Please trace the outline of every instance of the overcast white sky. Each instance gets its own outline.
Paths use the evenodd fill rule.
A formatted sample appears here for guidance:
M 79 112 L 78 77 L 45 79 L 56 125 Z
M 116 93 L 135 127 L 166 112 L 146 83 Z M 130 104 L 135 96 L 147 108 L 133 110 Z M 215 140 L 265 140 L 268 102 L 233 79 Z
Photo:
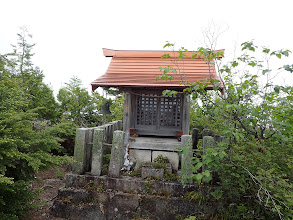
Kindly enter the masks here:
M 179 46 L 184 46 L 191 50 L 197 49 L 202 38 L 201 29 L 207 27 L 209 23 L 214 22 L 218 27 L 229 28 L 219 39 L 217 49 L 226 49 L 226 55 L 233 55 L 235 43 L 239 45 L 243 42 L 254 39 L 257 43 L 277 49 L 287 48 L 293 51 L 293 34 L 292 25 L 293 19 L 292 15 L 293 1 L 289 0 L 272 1 L 268 0 L 247 0 L 243 1 L 227 0 L 211 0 L 207 1 L 189 0 L 166 1 L 162 0 L 133 1 L 127 0 L 86 0 L 82 1 L 66 0 L 1 0 L 1 6 L 0 19 L 1 23 L 0 34 L 0 54 L 12 51 L 10 45 L 15 43 L 20 26 L 26 26 L 33 37 L 33 42 L 36 43 L 34 63 L 44 71 L 45 81 L 50 84 L 56 95 L 62 85 L 75 75 L 83 81 L 84 87 L 90 89 L 90 83 L 105 72 L 111 58 L 103 57 L 102 48 L 121 50 L 161 50 L 166 41 L 174 42 Z

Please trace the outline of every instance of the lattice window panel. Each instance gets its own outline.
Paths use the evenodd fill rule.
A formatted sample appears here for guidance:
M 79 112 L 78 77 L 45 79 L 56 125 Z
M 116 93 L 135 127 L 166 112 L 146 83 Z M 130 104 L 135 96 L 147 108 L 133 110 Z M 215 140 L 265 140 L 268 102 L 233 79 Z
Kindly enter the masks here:
M 181 123 L 181 97 L 179 96 L 174 96 L 170 97 L 162 97 L 160 100 L 160 126 L 167 126 L 176 127 L 180 127 Z
M 142 95 L 137 97 L 137 124 L 140 125 L 156 125 L 157 118 L 157 114 L 158 98 L 156 95 Z
M 181 127 L 181 96 L 163 97 L 157 97 L 157 95 L 148 95 L 144 94 L 137 97 L 136 124 L 139 125 L 152 125 L 158 127 L 158 126 L 177 127 Z M 159 117 L 159 121 L 157 123 L 157 117 Z

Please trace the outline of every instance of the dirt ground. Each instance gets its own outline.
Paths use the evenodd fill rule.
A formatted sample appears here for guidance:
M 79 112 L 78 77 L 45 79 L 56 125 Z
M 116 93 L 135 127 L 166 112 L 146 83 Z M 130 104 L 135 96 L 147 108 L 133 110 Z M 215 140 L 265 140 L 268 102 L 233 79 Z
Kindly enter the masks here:
M 24 219 L 35 220 L 63 220 L 63 218 L 58 218 L 51 215 L 50 214 L 50 209 L 53 204 L 54 200 L 57 196 L 58 192 L 58 189 L 64 186 L 66 173 L 72 172 L 71 171 L 71 167 L 67 165 L 68 166 L 64 166 L 57 168 L 59 169 L 53 169 L 53 168 L 43 172 L 38 173 L 37 177 L 38 179 L 37 180 L 33 182 L 32 187 L 34 189 L 41 189 L 43 190 L 41 194 L 39 199 L 35 200 L 34 203 L 36 204 L 40 203 L 42 205 L 30 211 L 29 210 L 28 217 Z

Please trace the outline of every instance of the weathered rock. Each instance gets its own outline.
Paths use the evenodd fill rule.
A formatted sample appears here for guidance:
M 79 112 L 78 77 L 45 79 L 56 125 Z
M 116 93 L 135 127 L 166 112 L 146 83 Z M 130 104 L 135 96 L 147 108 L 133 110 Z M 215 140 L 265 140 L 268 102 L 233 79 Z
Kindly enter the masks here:
M 163 179 L 164 173 L 164 168 L 155 168 L 151 166 L 143 166 L 141 170 L 141 177 L 144 179 L 148 177 L 152 177 L 160 179 Z
M 209 148 L 214 148 L 216 147 L 216 143 L 213 137 L 209 136 L 204 136 L 203 139 L 203 143 L 202 141 L 203 145 L 203 151 L 204 151 Z
M 215 134 L 214 139 L 217 143 L 220 142 L 224 141 L 225 137 L 220 135 L 216 135 Z
M 105 176 L 95 176 L 85 175 L 67 174 L 66 177 L 65 187 L 68 188 L 82 189 L 91 184 L 95 185 L 95 186 L 103 191 L 111 190 L 115 190 L 126 193 L 135 193 L 142 194 L 146 192 L 146 184 L 148 181 L 141 178 L 136 178 L 132 177 L 122 176 L 119 178 L 113 178 Z M 184 194 L 189 192 L 196 191 L 200 192 L 207 197 L 209 196 L 209 192 L 215 189 L 215 187 L 205 186 L 200 186 L 192 184 L 184 184 L 175 181 L 173 182 L 156 181 L 152 181 L 152 190 L 154 194 L 159 194 L 163 191 L 167 191 L 170 195 L 170 196 L 177 197 Z
M 105 206 L 107 215 L 107 219 L 133 219 L 134 215 L 134 214 L 139 206 L 139 204 L 140 196 L 133 194 L 128 194 L 118 193 L 110 199 L 112 200 L 108 202 L 107 202 Z
M 103 163 L 103 150 L 104 134 L 104 130 L 102 129 L 94 129 L 93 141 L 92 154 L 92 159 L 91 174 L 94 175 L 100 176 Z
M 203 213 L 212 213 L 216 210 L 216 206 L 212 206 L 207 204 L 202 204 L 198 201 L 193 201 L 193 202 L 180 198 L 175 198 L 173 197 L 168 199 L 160 197 L 156 197 L 148 195 L 143 197 L 142 198 L 140 204 L 141 215 L 147 216 L 151 219 L 166 219 L 170 220 L 174 219 L 174 220 L 178 219 L 178 216 L 185 217 L 190 215 L 197 216 Z
M 79 204 L 74 204 L 68 203 L 65 199 L 65 202 L 61 200 L 55 200 L 53 207 L 51 208 L 51 212 L 54 216 L 72 220 L 105 220 L 106 218 L 101 209 L 99 204 L 90 204 L 92 203 L 86 204 L 81 203 Z
M 75 162 L 73 164 L 73 173 L 79 174 L 83 174 L 85 172 L 87 159 L 87 143 L 89 139 L 89 133 L 87 128 L 78 128 L 76 132 L 75 146 L 74 151 L 74 158 Z
M 172 164 L 172 168 L 177 171 L 179 166 L 179 157 L 178 152 L 174 152 L 160 151 L 153 151 L 152 154 L 152 161 L 153 163 L 155 159 L 160 155 L 164 156 L 162 157 L 166 157 L 168 158 L 170 163 Z
M 114 131 L 112 147 L 111 154 L 109 169 L 109 176 L 114 177 L 119 177 L 120 175 L 120 171 L 122 167 L 123 163 L 124 153 L 125 155 L 124 138 L 124 132 L 122 131 Z
M 210 148 L 215 148 L 216 146 L 216 142 L 214 138 L 215 137 L 209 136 L 204 136 L 203 139 L 203 143 L 202 141 L 203 147 L 203 152 L 204 154 L 206 150 Z M 202 172 L 204 172 L 207 168 L 207 167 L 205 164 L 202 168 Z M 203 160 L 204 162 L 204 159 Z
M 199 136 L 199 129 L 195 128 L 193 128 L 192 133 L 192 141 L 193 149 L 197 149 L 197 147 Z
M 129 159 L 131 162 L 136 163 L 136 167 L 139 167 L 141 163 L 151 162 L 151 156 L 152 158 L 151 151 L 152 150 L 144 150 L 130 149 L 129 152 Z
M 214 134 L 211 130 L 207 129 L 203 129 L 203 137 L 206 136 L 214 136 Z
M 107 143 L 112 143 L 113 141 L 114 135 L 113 137 L 114 133 L 114 125 L 109 123 L 110 124 L 106 124 L 106 125 L 108 128 L 108 133 L 107 138 L 108 136 Z
M 192 144 L 192 139 L 191 135 L 182 135 L 181 139 L 182 141 L 182 147 L 185 148 L 185 152 L 182 156 L 181 165 L 182 170 L 184 171 L 185 175 L 189 175 L 193 173 L 192 172 L 190 168 L 192 165 L 192 159 L 193 155 L 192 150 L 193 145 Z
M 150 219 L 177 219 L 178 216 L 185 217 L 192 215 L 202 216 L 203 212 L 206 216 L 211 215 L 216 211 L 217 207 L 212 200 L 211 200 L 199 191 L 194 195 L 198 196 L 191 201 L 185 194 L 181 194 L 180 197 L 173 197 L 167 192 L 163 190 L 159 193 L 152 192 L 153 195 L 145 195 L 141 194 L 117 192 L 117 190 L 112 192 L 108 190 L 104 192 L 99 192 L 99 189 L 95 190 L 66 188 L 68 189 L 60 189 L 58 196 L 53 205 L 51 212 L 54 216 L 69 219 L 87 219 L 91 220 L 102 219 L 131 219 L 143 217 Z M 155 186 L 148 186 L 154 190 Z M 152 182 L 148 182 L 149 184 L 153 184 Z
M 122 120 L 118 120 L 117 122 L 118 128 L 118 130 L 122 130 Z

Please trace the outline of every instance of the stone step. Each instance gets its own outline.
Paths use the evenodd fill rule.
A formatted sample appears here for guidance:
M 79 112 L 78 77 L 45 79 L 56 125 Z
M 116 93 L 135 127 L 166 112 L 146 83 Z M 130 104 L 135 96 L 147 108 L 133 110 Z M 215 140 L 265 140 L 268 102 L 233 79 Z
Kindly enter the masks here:
M 187 192 L 198 192 L 203 196 L 209 199 L 211 198 L 210 192 L 212 192 L 218 188 L 214 186 L 203 186 L 192 184 L 182 184 L 181 182 L 151 181 L 145 180 L 141 178 L 133 177 L 123 176 L 119 178 L 114 178 L 106 176 L 76 175 L 78 174 L 67 174 L 65 183 L 65 187 L 70 188 L 81 189 L 85 189 L 86 187 L 93 188 L 97 190 L 110 191 L 117 191 L 125 193 L 150 194 L 148 193 L 159 195 L 163 192 L 173 197 L 180 197 L 184 196 Z
M 208 219 L 214 214 L 217 209 L 214 201 L 209 201 L 199 197 L 192 201 L 188 198 L 171 197 L 168 195 L 153 195 L 116 192 L 101 192 L 91 188 L 85 189 L 61 188 L 58 193 L 58 196 L 51 209 L 52 215 L 68 219 L 76 219 L 80 220 L 84 219 L 88 220 L 109 219 L 138 219 L 143 217 L 143 219 L 183 219 L 191 215 L 196 216 L 200 219 Z

